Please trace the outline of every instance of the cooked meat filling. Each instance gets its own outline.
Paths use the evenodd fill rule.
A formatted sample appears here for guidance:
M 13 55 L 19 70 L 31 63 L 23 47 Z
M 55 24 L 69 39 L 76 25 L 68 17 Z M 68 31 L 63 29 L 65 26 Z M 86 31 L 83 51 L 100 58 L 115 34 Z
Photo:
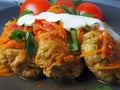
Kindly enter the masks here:
M 84 38 L 83 42 L 81 46 L 82 51 L 82 55 L 85 59 L 85 61 L 89 69 L 95 74 L 97 78 L 106 82 L 111 83 L 115 83 L 119 84 L 120 82 L 120 48 L 119 50 L 120 44 L 113 39 L 106 31 L 93 30 L 84 34 Z
M 74 78 L 78 77 L 82 73 L 83 67 L 82 63 L 79 56 L 77 56 L 70 54 L 69 48 L 66 42 L 62 39 L 58 37 L 51 33 L 45 33 L 41 35 L 40 35 L 39 39 L 40 37 L 39 47 L 36 57 L 36 63 L 39 67 L 43 68 L 43 72 L 46 76 L 50 78 L 50 77 L 55 78 Z M 44 36 L 48 36 L 49 38 L 45 39 L 47 38 Z
M 39 78 L 42 72 L 42 68 L 41 70 L 33 61 L 35 61 L 31 59 L 26 56 L 23 50 L 15 49 L 1 49 L 0 47 L 1 52 L 0 53 L 0 57 L 1 61 L 0 59 L 1 64 L 5 65 L 4 64 L 9 66 L 10 65 L 11 70 L 15 73 L 25 78 L 30 79 L 35 79 Z

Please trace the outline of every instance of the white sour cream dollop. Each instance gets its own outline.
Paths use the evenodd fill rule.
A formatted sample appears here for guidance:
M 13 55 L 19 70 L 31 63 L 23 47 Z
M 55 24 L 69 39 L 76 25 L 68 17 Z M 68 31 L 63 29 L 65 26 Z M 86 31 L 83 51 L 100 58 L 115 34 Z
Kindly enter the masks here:
M 103 22 L 98 19 L 87 17 L 83 16 L 73 15 L 65 13 L 57 14 L 50 12 L 45 12 L 41 13 L 38 15 L 34 15 L 36 16 L 29 14 L 27 14 L 23 16 L 18 19 L 17 24 L 21 26 L 21 25 L 25 25 L 29 26 L 27 25 L 32 25 L 36 19 L 45 19 L 46 21 L 53 22 L 59 21 L 59 20 L 63 22 L 64 23 L 63 27 L 68 31 L 70 31 L 71 28 L 73 28 L 77 29 L 83 27 L 87 25 L 92 26 L 96 24 L 96 22 L 99 26 L 99 29 L 102 30 L 106 30 L 110 33 L 113 38 L 119 42 L 120 42 L 120 36 L 118 34 L 108 27 L 106 27 L 103 23 Z

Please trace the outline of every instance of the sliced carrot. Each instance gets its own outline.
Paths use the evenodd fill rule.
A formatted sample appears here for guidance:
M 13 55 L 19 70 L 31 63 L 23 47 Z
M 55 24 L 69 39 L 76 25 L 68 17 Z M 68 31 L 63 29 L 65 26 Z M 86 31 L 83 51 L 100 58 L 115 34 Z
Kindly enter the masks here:
M 17 42 L 13 40 L 11 40 L 9 41 L 5 44 L 6 49 L 7 48 L 16 48 L 19 49 L 17 48 L 22 49 L 24 46 L 23 42 Z
M 57 5 L 55 5 L 51 7 L 47 10 L 50 12 L 53 12 L 58 14 L 59 13 L 65 13 L 65 12 L 62 7 L 63 6 Z
M 0 70 L 5 68 L 7 66 L 1 65 L 0 66 Z
M 84 32 L 81 30 L 77 30 L 77 39 L 79 46 L 80 47 L 83 40 L 83 36 Z
M 63 27 L 55 23 L 52 23 L 52 24 L 54 28 L 57 32 L 59 36 L 65 39 L 67 38 L 67 36 L 66 32 Z
M 3 68 L 5 69 L 0 69 L 0 74 L 5 74 L 11 72 L 11 69 L 9 68 Z
M 2 65 L 1 67 L 0 65 L 0 76 L 10 76 L 14 75 L 14 74 L 9 67 L 6 67 Z
M 25 31 L 29 30 L 28 27 L 24 26 L 25 27 L 19 26 L 16 25 L 16 20 L 15 17 L 13 21 L 9 21 L 7 22 L 5 28 L 4 26 L 3 31 L 0 37 L 0 44 L 3 45 L 3 48 L 21 48 L 19 49 L 23 48 L 23 43 L 19 42 L 15 42 L 14 40 L 10 40 L 9 37 L 14 30 L 16 30 L 16 28 L 21 30 Z
M 44 20 L 43 20 L 39 21 L 39 23 L 35 24 L 34 23 L 33 29 L 33 33 L 39 35 L 37 33 L 41 34 L 42 33 L 47 32 L 55 33 L 56 34 L 61 37 L 65 39 L 67 38 L 67 34 L 63 27 L 63 23 L 60 23 L 60 25 L 57 24 L 52 22 L 48 22 Z M 40 33 L 38 32 L 42 32 Z
M 0 74 L 0 76 L 5 76 L 3 77 L 12 76 L 16 74 L 12 72 L 10 73 L 4 74 Z
M 79 56 L 81 57 L 85 57 L 87 55 L 93 55 L 97 53 L 101 52 L 100 48 L 99 50 L 90 51 L 86 52 L 84 52 Z
M 94 68 L 96 69 L 120 69 L 120 62 L 116 63 L 110 64 L 101 65 Z

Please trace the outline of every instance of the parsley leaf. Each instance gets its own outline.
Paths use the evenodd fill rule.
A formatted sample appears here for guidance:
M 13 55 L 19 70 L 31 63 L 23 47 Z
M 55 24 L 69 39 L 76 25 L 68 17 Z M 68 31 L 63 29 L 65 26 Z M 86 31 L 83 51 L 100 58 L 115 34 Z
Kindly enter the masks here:
M 53 6 L 57 1 L 58 0 L 48 0 Z
M 76 51 L 80 48 L 78 48 L 77 35 L 76 29 L 73 28 L 72 27 L 70 31 L 71 35 L 71 40 L 67 40 L 69 47 L 71 51 Z
M 85 90 L 111 90 L 113 89 L 109 86 L 101 86 L 97 87 L 88 89 Z
M 26 52 L 26 53 L 30 58 L 34 58 L 37 52 L 37 49 L 38 47 L 33 35 L 32 34 L 30 31 L 24 32 L 20 30 L 15 30 L 14 33 L 13 31 L 9 37 L 11 40 L 15 40 L 17 42 L 22 42 L 20 41 L 24 42 L 24 48 Z
M 80 11 L 76 10 L 77 11 L 74 11 L 70 8 L 65 8 L 67 7 L 63 6 L 63 10 L 67 13 L 74 15 L 78 15 L 88 17 L 93 17 L 95 15 L 89 14 L 80 14 Z
M 89 17 L 93 17 L 95 15 L 91 14 L 81 14 L 81 16 Z
M 34 13 L 30 10 L 24 10 L 23 13 L 18 16 L 17 20 L 21 17 L 27 14 L 32 14 Z
M 76 7 L 83 2 L 81 1 L 83 0 L 73 0 L 74 4 L 75 8 Z
M 75 14 L 76 15 L 80 15 L 80 11 L 77 11 L 76 9 Z
M 64 6 L 63 5 L 63 9 L 66 13 L 73 14 L 74 14 L 74 12 L 71 8 L 67 8 Z
M 34 13 L 30 10 L 24 10 L 23 12 L 24 16 L 26 14 L 32 14 Z
M 21 39 L 25 36 L 25 32 L 24 32 L 20 30 L 15 30 L 14 33 L 13 31 L 9 37 L 11 40 L 15 40 L 17 42 L 22 42 L 23 40 Z
M 93 28 L 89 25 L 87 23 L 85 27 L 86 29 L 87 30 L 91 30 Z
M 37 50 L 37 45 L 35 39 L 34 41 L 34 37 L 30 31 L 27 31 L 25 37 L 24 47 L 26 51 L 27 55 L 28 55 L 32 58 L 34 58 L 36 54 Z
M 56 21 L 57 24 L 60 25 L 61 21 L 62 20 L 60 20 Z

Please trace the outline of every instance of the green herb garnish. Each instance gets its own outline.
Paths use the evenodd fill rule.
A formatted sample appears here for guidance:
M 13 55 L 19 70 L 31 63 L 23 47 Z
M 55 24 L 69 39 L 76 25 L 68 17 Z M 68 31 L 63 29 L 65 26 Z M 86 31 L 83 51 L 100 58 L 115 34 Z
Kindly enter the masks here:
M 77 11 L 73 12 L 76 14 L 74 15 L 80 15 L 80 11 L 75 10 Z
M 80 48 L 78 48 L 77 35 L 76 29 L 73 28 L 72 27 L 70 31 L 71 35 L 71 40 L 67 40 L 69 47 L 71 51 L 76 51 Z
M 81 14 L 81 16 L 89 17 L 93 17 L 95 15 L 91 14 Z
M 55 22 L 58 23 L 56 24 L 60 25 L 61 20 L 59 20 Z
M 70 8 L 66 8 L 64 5 L 63 8 L 66 13 L 72 14 L 75 14 L 73 10 Z
M 25 32 L 24 32 L 20 30 L 15 30 L 14 33 L 13 31 L 9 37 L 11 40 L 15 40 L 17 42 L 23 42 L 23 40 L 22 40 L 25 35 Z
M 78 10 L 74 11 L 70 8 L 65 8 L 67 7 L 63 6 L 64 11 L 67 13 L 74 15 L 78 15 L 88 17 L 93 17 L 95 15 L 89 14 L 80 14 L 80 11 L 76 11 Z
M 67 13 L 74 15 L 80 15 L 80 12 L 78 11 L 74 11 L 70 8 L 65 8 L 67 7 L 63 6 L 64 11 Z
M 15 40 L 17 42 L 24 42 L 24 48 L 26 52 L 26 53 L 30 58 L 34 58 L 37 52 L 37 49 L 38 47 L 33 35 L 32 34 L 30 31 L 24 32 L 20 30 L 15 30 L 14 33 L 13 31 L 9 37 L 11 40 Z
M 48 0 L 53 6 L 57 1 L 58 0 Z
M 23 13 L 18 16 L 17 20 L 21 17 L 27 14 L 32 14 L 34 13 L 30 10 L 24 10 Z
M 30 10 L 24 10 L 22 15 L 31 14 L 32 14 L 34 13 Z
M 83 0 L 73 0 L 74 4 L 75 8 L 76 7 L 83 2 L 81 1 Z
M 98 87 L 87 89 L 84 90 L 111 90 L 113 89 L 109 86 L 100 86 Z
M 37 52 L 37 47 L 38 47 L 33 35 L 32 34 L 30 31 L 27 31 L 25 36 L 25 40 L 24 47 L 26 51 L 27 55 L 28 55 L 32 58 L 34 58 Z
M 86 29 L 87 30 L 91 30 L 93 28 L 89 25 L 87 23 L 85 27 Z

